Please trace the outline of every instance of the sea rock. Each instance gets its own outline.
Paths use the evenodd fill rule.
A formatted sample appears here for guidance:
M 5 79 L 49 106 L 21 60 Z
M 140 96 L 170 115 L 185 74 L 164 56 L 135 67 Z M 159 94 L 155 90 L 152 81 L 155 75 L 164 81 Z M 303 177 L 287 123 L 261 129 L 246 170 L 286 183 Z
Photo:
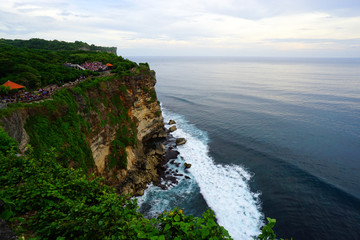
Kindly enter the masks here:
M 192 165 L 188 163 L 185 162 L 184 165 L 186 169 L 190 168 Z
M 185 144 L 187 141 L 185 138 L 177 138 L 176 140 L 176 144 L 177 146 Z
M 144 189 L 139 189 L 137 192 L 136 191 L 134 195 L 139 196 L 145 195 L 144 194 Z
M 173 132 L 177 130 L 177 127 L 175 125 L 169 128 L 169 132 Z
M 177 151 L 172 150 L 168 149 L 165 154 L 165 161 L 168 161 L 172 159 L 176 159 L 179 154 L 179 152 Z M 170 162 L 173 164 L 174 162 L 175 161 Z
M 168 125 L 172 125 L 177 123 L 173 120 L 169 120 L 169 121 Z

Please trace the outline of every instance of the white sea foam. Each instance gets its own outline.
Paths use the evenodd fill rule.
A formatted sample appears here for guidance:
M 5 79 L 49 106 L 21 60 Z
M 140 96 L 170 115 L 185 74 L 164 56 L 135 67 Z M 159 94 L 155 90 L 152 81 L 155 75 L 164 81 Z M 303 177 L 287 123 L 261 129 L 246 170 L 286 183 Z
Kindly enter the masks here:
M 251 177 L 251 174 L 238 165 L 222 165 L 214 163 L 214 161 L 209 155 L 208 143 L 209 139 L 205 132 L 188 123 L 182 116 L 170 112 L 163 109 L 164 120 L 175 119 L 178 130 L 171 134 L 177 138 L 183 137 L 187 139 L 187 144 L 177 147 L 181 157 L 185 160 L 178 158 L 177 161 L 185 161 L 193 166 L 189 169 L 192 180 L 181 181 L 173 189 L 166 191 L 154 186 L 150 186 L 143 196 L 139 198 L 139 203 L 141 207 L 147 201 L 152 215 L 172 208 L 171 204 L 176 202 L 175 198 L 188 196 L 198 187 L 209 207 L 214 211 L 220 225 L 224 226 L 228 230 L 230 235 L 235 239 L 250 239 L 259 234 L 262 223 L 263 216 L 259 209 L 259 205 L 258 194 L 252 193 L 249 188 L 248 183 Z

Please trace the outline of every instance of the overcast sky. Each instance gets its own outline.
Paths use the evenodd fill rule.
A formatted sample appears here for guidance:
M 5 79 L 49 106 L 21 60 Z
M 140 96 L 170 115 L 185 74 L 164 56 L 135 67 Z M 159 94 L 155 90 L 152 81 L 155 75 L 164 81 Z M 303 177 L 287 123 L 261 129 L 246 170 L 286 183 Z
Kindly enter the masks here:
M 119 55 L 130 56 L 182 55 L 191 56 L 275 56 L 318 57 L 360 57 L 360 0 L 108 0 L 104 1 L 86 0 L 18 0 L 2 0 L 0 11 L 0 38 L 18 39 L 42 38 L 47 40 L 82 41 L 92 44 L 104 46 L 117 46 Z

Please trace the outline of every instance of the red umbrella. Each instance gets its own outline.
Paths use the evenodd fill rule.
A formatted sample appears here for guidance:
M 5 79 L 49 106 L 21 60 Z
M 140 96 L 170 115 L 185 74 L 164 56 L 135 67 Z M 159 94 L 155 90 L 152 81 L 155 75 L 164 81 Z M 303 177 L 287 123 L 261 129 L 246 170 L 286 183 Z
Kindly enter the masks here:
M 18 84 L 11 81 L 8 81 L 2 85 L 5 86 L 10 87 L 10 90 L 14 89 L 18 89 L 25 88 L 24 86 Z

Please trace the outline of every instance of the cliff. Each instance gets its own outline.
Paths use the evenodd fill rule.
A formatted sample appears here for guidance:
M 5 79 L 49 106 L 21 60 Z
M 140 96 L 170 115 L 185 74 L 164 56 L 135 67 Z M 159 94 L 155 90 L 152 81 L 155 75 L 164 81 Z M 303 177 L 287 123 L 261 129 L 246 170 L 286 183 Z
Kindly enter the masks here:
M 165 131 L 160 105 L 157 99 L 154 87 L 156 83 L 155 72 L 150 70 L 146 67 L 142 66 L 132 70 L 130 75 L 112 75 L 88 79 L 73 87 L 59 90 L 53 97 L 53 99 L 38 103 L 22 105 L 8 109 L 6 114 L 2 114 L 0 123 L 10 136 L 19 142 L 20 151 L 26 151 L 28 143 L 33 147 L 33 151 L 39 154 L 49 151 L 55 151 L 59 162 L 68 167 L 81 168 L 88 172 L 103 176 L 107 184 L 117 186 L 119 193 L 131 193 L 137 195 L 141 195 L 147 184 L 152 181 L 159 182 L 158 166 L 163 161 L 164 147 L 161 143 L 167 135 Z

